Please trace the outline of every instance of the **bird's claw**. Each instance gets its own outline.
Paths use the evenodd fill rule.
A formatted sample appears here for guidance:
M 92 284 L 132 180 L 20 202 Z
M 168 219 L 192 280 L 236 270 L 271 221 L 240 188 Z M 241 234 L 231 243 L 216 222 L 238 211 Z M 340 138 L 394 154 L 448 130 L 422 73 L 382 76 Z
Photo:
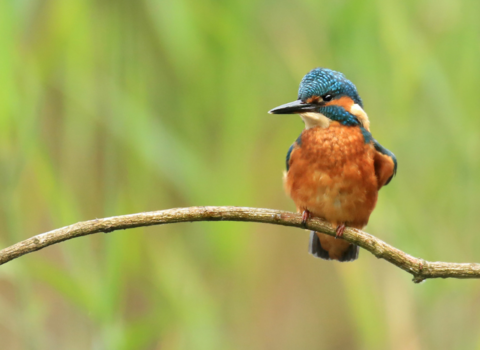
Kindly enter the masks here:
M 307 222 L 310 218 L 311 217 L 311 213 L 306 209 L 305 209 L 302 214 L 302 226 L 304 226 L 305 227 Z
M 335 238 L 340 238 L 342 237 L 346 226 L 344 225 L 346 224 L 342 224 L 338 226 L 337 225 Z

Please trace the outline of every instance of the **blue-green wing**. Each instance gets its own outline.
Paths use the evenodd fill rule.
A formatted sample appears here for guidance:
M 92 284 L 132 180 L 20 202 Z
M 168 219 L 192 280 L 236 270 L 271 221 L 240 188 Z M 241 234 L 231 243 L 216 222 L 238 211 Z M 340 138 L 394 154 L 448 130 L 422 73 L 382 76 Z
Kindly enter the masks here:
M 374 159 L 375 165 L 375 170 L 376 174 L 379 184 L 379 188 L 388 184 L 396 173 L 397 171 L 397 160 L 394 154 L 390 151 L 381 145 L 377 140 L 373 139 L 373 144 L 376 151 L 377 152 Z
M 286 157 L 286 168 L 287 172 L 289 171 L 290 163 L 290 159 L 292 152 L 293 151 L 295 147 L 300 147 L 301 145 L 301 137 L 302 135 L 300 134 L 296 141 L 292 144 L 288 150 Z

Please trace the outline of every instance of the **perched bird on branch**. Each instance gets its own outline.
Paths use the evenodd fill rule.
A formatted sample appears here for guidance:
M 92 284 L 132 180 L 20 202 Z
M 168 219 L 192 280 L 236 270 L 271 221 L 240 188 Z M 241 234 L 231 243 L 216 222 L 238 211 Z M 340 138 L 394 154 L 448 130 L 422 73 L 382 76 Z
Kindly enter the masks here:
M 355 86 L 341 73 L 326 68 L 316 68 L 309 72 L 301 81 L 297 100 L 272 109 L 269 114 L 297 114 L 304 120 L 305 128 L 287 152 L 284 180 L 285 191 L 293 199 L 299 212 L 303 212 L 303 222 L 306 223 L 310 216 L 320 217 L 331 223 L 336 229 L 336 238 L 317 232 L 311 232 L 309 251 L 315 256 L 327 260 L 352 261 L 358 258 L 359 247 L 340 239 L 346 226 L 362 229 L 366 225 L 377 201 L 378 192 L 381 187 L 388 184 L 396 172 L 397 162 L 394 154 L 382 146 L 371 136 L 369 120 Z

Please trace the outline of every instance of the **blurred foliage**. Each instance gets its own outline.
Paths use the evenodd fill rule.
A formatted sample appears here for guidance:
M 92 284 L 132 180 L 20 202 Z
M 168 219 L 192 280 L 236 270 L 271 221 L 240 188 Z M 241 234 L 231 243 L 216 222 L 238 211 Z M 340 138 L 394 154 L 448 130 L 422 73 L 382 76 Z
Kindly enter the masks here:
M 269 109 L 295 99 L 298 83 L 307 71 L 320 65 L 344 72 L 358 87 L 370 117 L 375 138 L 398 155 L 399 171 L 392 184 L 383 189 L 367 230 L 408 253 L 430 260 L 480 261 L 480 212 L 480 122 L 477 97 L 480 90 L 480 2 L 464 0 L 261 1 L 245 0 L 95 0 L 0 1 L 0 246 L 4 247 L 36 234 L 79 221 L 100 217 L 191 205 L 234 205 L 294 210 L 294 204 L 284 195 L 281 178 L 286 150 L 304 127 L 298 117 L 267 115 Z M 308 234 L 296 229 L 248 223 L 195 223 L 146 228 L 76 239 L 32 254 L 0 267 L 0 340 L 4 349 L 480 349 L 479 316 L 480 288 L 478 281 L 434 280 L 414 286 L 409 275 L 363 251 L 356 263 L 341 264 L 314 259 L 307 254 Z

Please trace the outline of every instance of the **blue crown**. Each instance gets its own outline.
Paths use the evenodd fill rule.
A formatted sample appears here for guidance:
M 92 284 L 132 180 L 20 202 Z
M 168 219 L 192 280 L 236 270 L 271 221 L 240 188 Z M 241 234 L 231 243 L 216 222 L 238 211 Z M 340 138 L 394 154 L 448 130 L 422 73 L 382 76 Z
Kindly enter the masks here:
M 305 75 L 300 84 L 298 96 L 298 99 L 305 101 L 310 97 L 315 96 L 323 96 L 329 94 L 335 98 L 343 95 L 348 96 L 356 103 L 363 107 L 362 101 L 358 94 L 357 90 L 354 84 L 345 77 L 342 73 L 324 68 L 315 68 Z

